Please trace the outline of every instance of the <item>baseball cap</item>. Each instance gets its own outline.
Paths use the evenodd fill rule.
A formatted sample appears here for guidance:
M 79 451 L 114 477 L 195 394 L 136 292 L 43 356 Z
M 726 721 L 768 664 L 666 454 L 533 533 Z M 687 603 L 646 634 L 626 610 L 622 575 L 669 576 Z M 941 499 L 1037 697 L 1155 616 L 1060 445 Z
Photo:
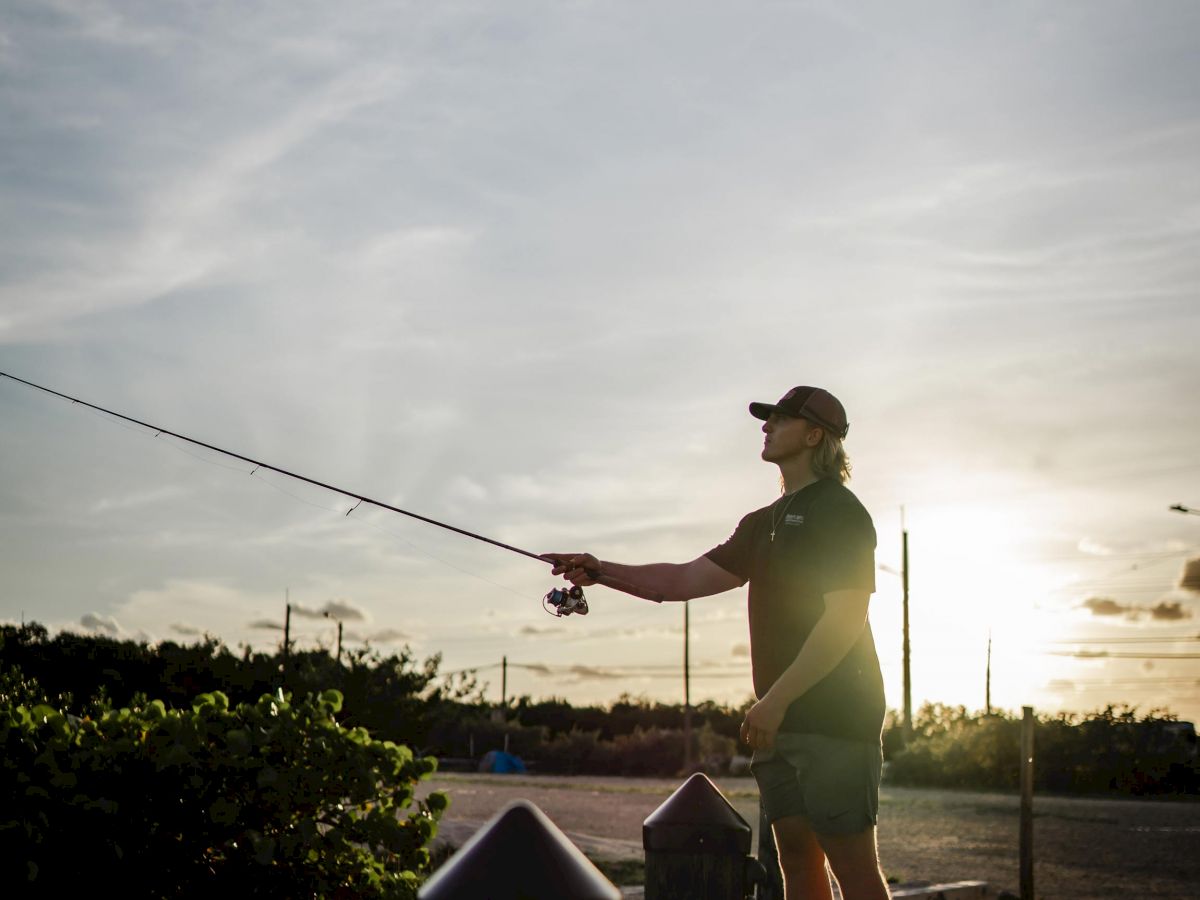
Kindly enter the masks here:
M 766 420 L 773 412 L 797 418 L 804 418 L 828 429 L 839 438 L 845 438 L 849 428 L 844 407 L 834 396 L 824 389 L 807 386 L 797 386 L 788 391 L 776 404 L 754 402 L 749 405 L 749 411 L 755 418 Z

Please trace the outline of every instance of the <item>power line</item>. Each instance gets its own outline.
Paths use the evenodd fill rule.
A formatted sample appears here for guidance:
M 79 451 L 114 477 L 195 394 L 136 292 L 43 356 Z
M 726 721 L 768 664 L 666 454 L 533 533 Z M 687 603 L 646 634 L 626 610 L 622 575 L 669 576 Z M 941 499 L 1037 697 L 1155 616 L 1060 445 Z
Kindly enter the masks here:
M 1180 643 L 1200 641 L 1200 635 L 1180 636 L 1114 637 L 1108 638 L 1084 638 L 1072 640 L 1066 639 L 1046 641 L 1047 644 L 1060 645 L 1095 644 L 1131 644 L 1154 643 Z
M 1064 679 L 1060 685 L 1050 684 L 1043 686 L 1048 689 L 1052 689 L 1057 686 L 1064 686 L 1068 685 L 1077 686 L 1109 687 L 1128 686 L 1167 685 L 1188 685 L 1193 684 L 1200 685 L 1200 678 L 1184 676 L 1173 677 L 1168 676 L 1157 678 L 1120 678 L 1108 680 L 1102 679 L 1089 680 L 1073 679 Z
M 1200 653 L 1183 653 L 1173 654 L 1169 653 L 1155 654 L 1130 653 L 1117 651 L 1047 651 L 1047 655 L 1077 658 L 1082 659 L 1107 659 L 1111 658 L 1124 659 L 1144 659 L 1155 660 L 1178 659 L 1200 659 Z

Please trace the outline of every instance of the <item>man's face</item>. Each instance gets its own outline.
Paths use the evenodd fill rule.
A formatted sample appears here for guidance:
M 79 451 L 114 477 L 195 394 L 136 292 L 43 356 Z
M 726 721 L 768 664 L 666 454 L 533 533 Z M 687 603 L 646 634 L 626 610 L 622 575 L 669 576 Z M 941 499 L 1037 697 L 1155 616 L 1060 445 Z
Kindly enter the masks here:
M 803 454 L 811 450 L 820 440 L 821 430 L 804 419 L 773 413 L 764 423 L 762 427 L 765 437 L 761 457 L 765 462 L 779 463 Z

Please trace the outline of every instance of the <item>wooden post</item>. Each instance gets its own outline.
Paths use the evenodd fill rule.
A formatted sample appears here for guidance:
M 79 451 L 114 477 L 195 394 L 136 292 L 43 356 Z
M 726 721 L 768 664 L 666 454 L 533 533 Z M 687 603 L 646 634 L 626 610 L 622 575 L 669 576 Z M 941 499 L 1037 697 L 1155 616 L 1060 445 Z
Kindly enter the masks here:
M 692 740 L 692 710 L 690 702 L 690 652 L 689 629 L 689 603 L 684 602 L 684 670 L 684 697 L 685 701 L 684 718 L 684 769 L 690 772 L 693 763 Z
M 505 708 L 507 700 L 507 658 L 506 655 L 502 657 L 502 695 L 501 706 Z
M 909 623 L 909 575 L 908 532 L 902 525 L 902 574 L 903 596 L 903 687 L 904 721 L 903 732 L 906 742 L 912 737 L 913 722 L 912 709 L 910 628 Z
M 985 693 L 986 715 L 991 716 L 992 710 L 990 696 L 991 652 L 992 654 L 992 639 L 991 630 L 989 627 L 987 650 L 987 659 L 985 679 Z
M 707 776 L 696 772 L 643 822 L 643 848 L 645 852 L 644 900 L 740 900 L 745 896 L 754 871 L 750 856 L 752 830 Z
M 1026 705 L 1023 709 L 1023 717 L 1021 739 L 1021 759 L 1020 780 L 1021 792 L 1020 815 L 1020 900 L 1034 900 L 1033 837 L 1033 786 L 1034 764 L 1034 726 L 1035 722 L 1033 708 Z

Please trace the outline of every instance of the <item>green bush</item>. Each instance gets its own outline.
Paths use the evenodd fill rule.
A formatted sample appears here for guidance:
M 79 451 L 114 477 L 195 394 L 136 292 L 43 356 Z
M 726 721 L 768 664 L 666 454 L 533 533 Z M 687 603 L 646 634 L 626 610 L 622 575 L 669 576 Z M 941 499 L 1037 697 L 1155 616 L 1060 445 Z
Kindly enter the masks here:
M 411 898 L 429 867 L 428 844 L 447 800 L 440 792 L 415 801 L 414 785 L 435 770 L 435 760 L 416 758 L 407 747 L 372 739 L 363 728 L 344 729 L 335 718 L 343 698 L 333 690 L 292 703 L 282 692 L 231 708 L 222 692 L 201 694 L 190 709 L 170 709 L 159 700 L 78 719 L 51 706 L 0 702 L 0 851 L 13 864 L 6 867 L 9 884 L 26 884 L 20 895 L 60 896 L 68 890 L 106 885 L 129 897 L 262 897 Z
M 1186 723 L 1178 723 L 1171 714 L 1153 710 L 1140 718 L 1132 708 L 1109 708 L 1082 716 L 1067 714 L 1037 719 L 1034 731 L 1034 785 L 1036 790 L 1069 793 L 1113 793 L 1139 795 L 1200 793 L 1200 759 L 1197 755 L 1194 730 Z M 908 742 L 892 741 L 887 777 L 895 784 L 938 787 L 1014 790 L 1019 787 L 1021 720 L 1007 713 L 969 713 L 965 708 L 926 703 L 915 716 L 913 736 Z

